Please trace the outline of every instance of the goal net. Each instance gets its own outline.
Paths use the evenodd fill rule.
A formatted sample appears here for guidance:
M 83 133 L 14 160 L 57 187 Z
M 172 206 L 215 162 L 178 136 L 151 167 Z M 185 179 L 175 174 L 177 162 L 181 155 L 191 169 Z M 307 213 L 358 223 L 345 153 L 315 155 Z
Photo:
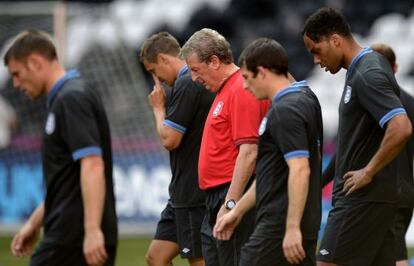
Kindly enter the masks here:
M 77 68 L 83 76 L 92 81 L 102 97 L 111 127 L 114 162 L 114 175 L 118 217 L 121 224 L 131 224 L 154 223 L 168 199 L 167 187 L 171 176 L 168 164 L 168 156 L 159 143 L 154 126 L 152 111 L 147 102 L 148 89 L 138 57 L 137 49 L 128 45 L 118 33 L 117 21 L 104 25 L 100 32 L 91 30 L 92 26 L 108 14 L 108 6 L 66 5 L 63 9 L 54 3 L 47 2 L 39 4 L 30 3 L 34 8 L 23 7 L 18 3 L 0 4 L 9 6 L 0 9 L 8 13 L 0 15 L 0 47 L 4 47 L 9 39 L 21 31 L 30 28 L 41 29 L 61 38 L 60 57 L 68 68 Z M 4 69 L 0 69 L 0 97 L 13 108 L 16 118 L 16 125 L 11 131 L 11 138 L 9 144 L 0 148 L 0 223 L 7 224 L 18 223 L 25 219 L 44 197 L 44 190 L 40 160 L 41 139 L 45 114 L 45 98 L 31 102 L 24 94 L 12 89 L 11 81 Z

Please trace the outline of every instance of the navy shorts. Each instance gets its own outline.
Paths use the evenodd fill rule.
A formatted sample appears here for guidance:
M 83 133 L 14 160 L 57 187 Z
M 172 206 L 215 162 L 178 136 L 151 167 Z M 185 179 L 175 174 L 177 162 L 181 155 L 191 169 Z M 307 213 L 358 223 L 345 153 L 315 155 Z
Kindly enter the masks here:
M 291 265 L 285 258 L 283 251 L 282 245 L 283 239 L 278 239 L 264 238 L 255 236 L 251 236 L 249 240 L 241 250 L 241 257 L 239 266 L 260 266 L 264 265 L 269 266 L 285 266 Z M 315 256 L 317 240 L 303 240 L 303 247 L 305 251 L 306 255 L 305 259 L 298 265 L 305 266 L 312 266 L 316 265 L 316 260 Z
M 397 205 L 386 203 L 358 202 L 359 203 L 348 203 L 336 204 L 329 214 L 327 223 L 324 234 L 316 260 L 320 261 L 342 265 L 363 266 L 375 265 L 376 266 L 395 266 L 394 251 L 394 237 L 391 229 L 394 219 Z
M 200 233 L 202 221 L 205 213 L 205 207 L 177 208 L 173 208 L 169 202 L 161 214 L 161 218 L 157 227 L 154 239 L 159 240 L 164 240 L 174 242 L 179 245 L 181 258 L 187 258 L 185 259 L 202 257 L 201 244 L 201 238 Z
M 207 191 L 206 196 L 206 214 L 202 226 L 202 244 L 203 256 L 207 266 L 216 266 L 221 265 L 232 266 L 236 266 L 239 264 L 241 247 L 246 243 L 254 228 L 255 210 L 253 209 L 246 213 L 234 232 L 229 241 L 222 241 L 218 240 L 213 237 L 212 231 L 216 222 L 217 214 L 224 202 L 228 190 L 229 184 L 225 184 Z
M 406 242 L 405 237 L 412 218 L 413 212 L 413 208 L 398 208 L 392 228 L 394 236 L 395 242 L 395 260 L 398 261 L 406 260 L 408 259 Z
M 87 266 L 86 260 L 84 256 L 82 247 L 72 247 L 60 246 L 49 244 L 41 243 L 37 248 L 33 254 L 30 261 L 30 266 L 73 266 L 73 265 L 80 266 Z M 106 251 L 108 255 L 108 259 L 104 265 L 107 266 L 111 266 L 115 265 L 116 250 L 116 246 L 106 246 Z

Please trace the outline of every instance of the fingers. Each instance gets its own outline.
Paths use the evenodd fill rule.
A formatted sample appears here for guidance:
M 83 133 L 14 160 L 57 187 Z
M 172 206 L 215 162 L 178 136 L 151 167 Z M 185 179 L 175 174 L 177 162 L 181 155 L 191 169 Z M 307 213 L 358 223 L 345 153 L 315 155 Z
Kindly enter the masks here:
M 21 252 L 22 248 L 22 240 L 20 236 L 18 235 L 16 235 L 13 239 L 10 247 L 13 255 L 18 257 L 22 256 Z
M 214 227 L 213 231 L 213 235 L 216 239 L 221 240 L 227 240 L 230 238 L 231 234 L 228 230 L 225 230 L 225 228 L 227 224 L 226 219 L 223 219 L 224 217 L 220 219 L 219 219 L 215 226 Z
M 222 219 L 217 220 L 216 224 L 215 225 L 213 230 L 213 234 L 222 232 L 226 224 L 225 219 L 222 218 Z
M 347 179 L 353 176 L 354 175 L 354 171 L 350 171 L 346 173 L 343 177 L 343 179 Z
M 224 231 L 219 231 L 214 233 L 214 236 L 217 240 L 226 241 L 230 239 L 232 235 L 233 231 L 229 230 L 222 230 Z
M 343 192 L 345 192 L 349 190 L 355 183 L 355 182 L 353 178 L 348 178 L 344 183 L 343 188 Z
M 306 256 L 306 254 L 301 244 L 297 243 L 292 245 L 284 246 L 283 249 L 284 254 L 287 261 L 292 264 L 299 264 Z
M 104 264 L 108 257 L 107 253 L 104 246 L 102 245 L 99 246 L 84 253 L 85 257 L 88 264 L 89 265 L 97 266 L 102 265 Z
M 31 251 L 31 247 L 26 244 L 25 245 L 24 238 L 19 234 L 17 234 L 13 239 L 11 245 L 11 250 L 13 255 L 19 257 L 24 257 L 30 255 Z
M 154 90 L 161 90 L 161 84 L 158 78 L 155 74 L 152 74 L 153 79 L 155 84 L 154 86 Z
M 358 185 L 357 172 L 353 171 L 348 171 L 343 177 L 345 180 L 343 187 L 343 192 L 346 192 L 345 196 L 347 196 L 353 192 L 358 188 Z

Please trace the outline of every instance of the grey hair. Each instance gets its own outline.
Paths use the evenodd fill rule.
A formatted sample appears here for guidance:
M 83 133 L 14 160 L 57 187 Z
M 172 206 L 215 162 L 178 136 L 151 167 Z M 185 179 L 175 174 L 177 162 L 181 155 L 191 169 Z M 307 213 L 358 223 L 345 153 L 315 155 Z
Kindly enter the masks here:
M 180 55 L 181 59 L 187 59 L 190 54 L 195 53 L 200 61 L 201 62 L 209 62 L 210 58 L 214 55 L 218 57 L 222 63 L 227 64 L 233 63 L 233 57 L 230 45 L 226 39 L 220 34 L 216 31 L 212 29 L 207 28 L 203 28 L 192 35 L 184 45 L 181 50 Z

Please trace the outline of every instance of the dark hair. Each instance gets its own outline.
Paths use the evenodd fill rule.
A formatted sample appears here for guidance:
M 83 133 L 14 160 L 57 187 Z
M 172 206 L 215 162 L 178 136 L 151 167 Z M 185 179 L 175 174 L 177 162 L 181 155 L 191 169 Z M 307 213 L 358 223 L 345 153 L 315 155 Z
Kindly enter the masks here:
M 285 50 L 277 41 L 267 38 L 259 38 L 248 45 L 243 51 L 239 58 L 239 65 L 244 66 L 256 76 L 258 72 L 257 68 L 261 66 L 268 69 L 276 74 L 288 75 L 288 58 L 287 54 Z
M 338 34 L 344 37 L 351 37 L 351 32 L 350 27 L 343 15 L 339 12 L 332 8 L 325 7 L 320 9 L 314 13 L 306 20 L 302 34 L 305 35 L 315 42 L 320 42 L 323 38 L 327 38 L 334 34 Z
M 174 56 L 178 56 L 180 51 L 180 46 L 178 42 L 172 35 L 167 32 L 160 32 L 150 36 L 150 37 L 145 40 L 141 47 L 140 56 L 141 63 L 145 60 L 151 63 L 156 63 L 158 54 L 162 53 Z
M 378 43 L 379 44 L 375 44 L 371 45 L 371 48 L 375 51 L 379 53 L 385 57 L 392 67 L 394 67 L 396 63 L 396 57 L 394 52 L 392 48 L 386 44 Z
M 17 35 L 13 41 L 10 47 L 8 48 L 4 57 L 4 65 L 7 66 L 10 59 L 21 61 L 26 60 L 28 56 L 34 53 L 40 54 L 47 59 L 51 61 L 57 59 L 56 49 L 53 42 L 51 37 L 48 33 L 38 30 L 31 29 L 23 32 Z

